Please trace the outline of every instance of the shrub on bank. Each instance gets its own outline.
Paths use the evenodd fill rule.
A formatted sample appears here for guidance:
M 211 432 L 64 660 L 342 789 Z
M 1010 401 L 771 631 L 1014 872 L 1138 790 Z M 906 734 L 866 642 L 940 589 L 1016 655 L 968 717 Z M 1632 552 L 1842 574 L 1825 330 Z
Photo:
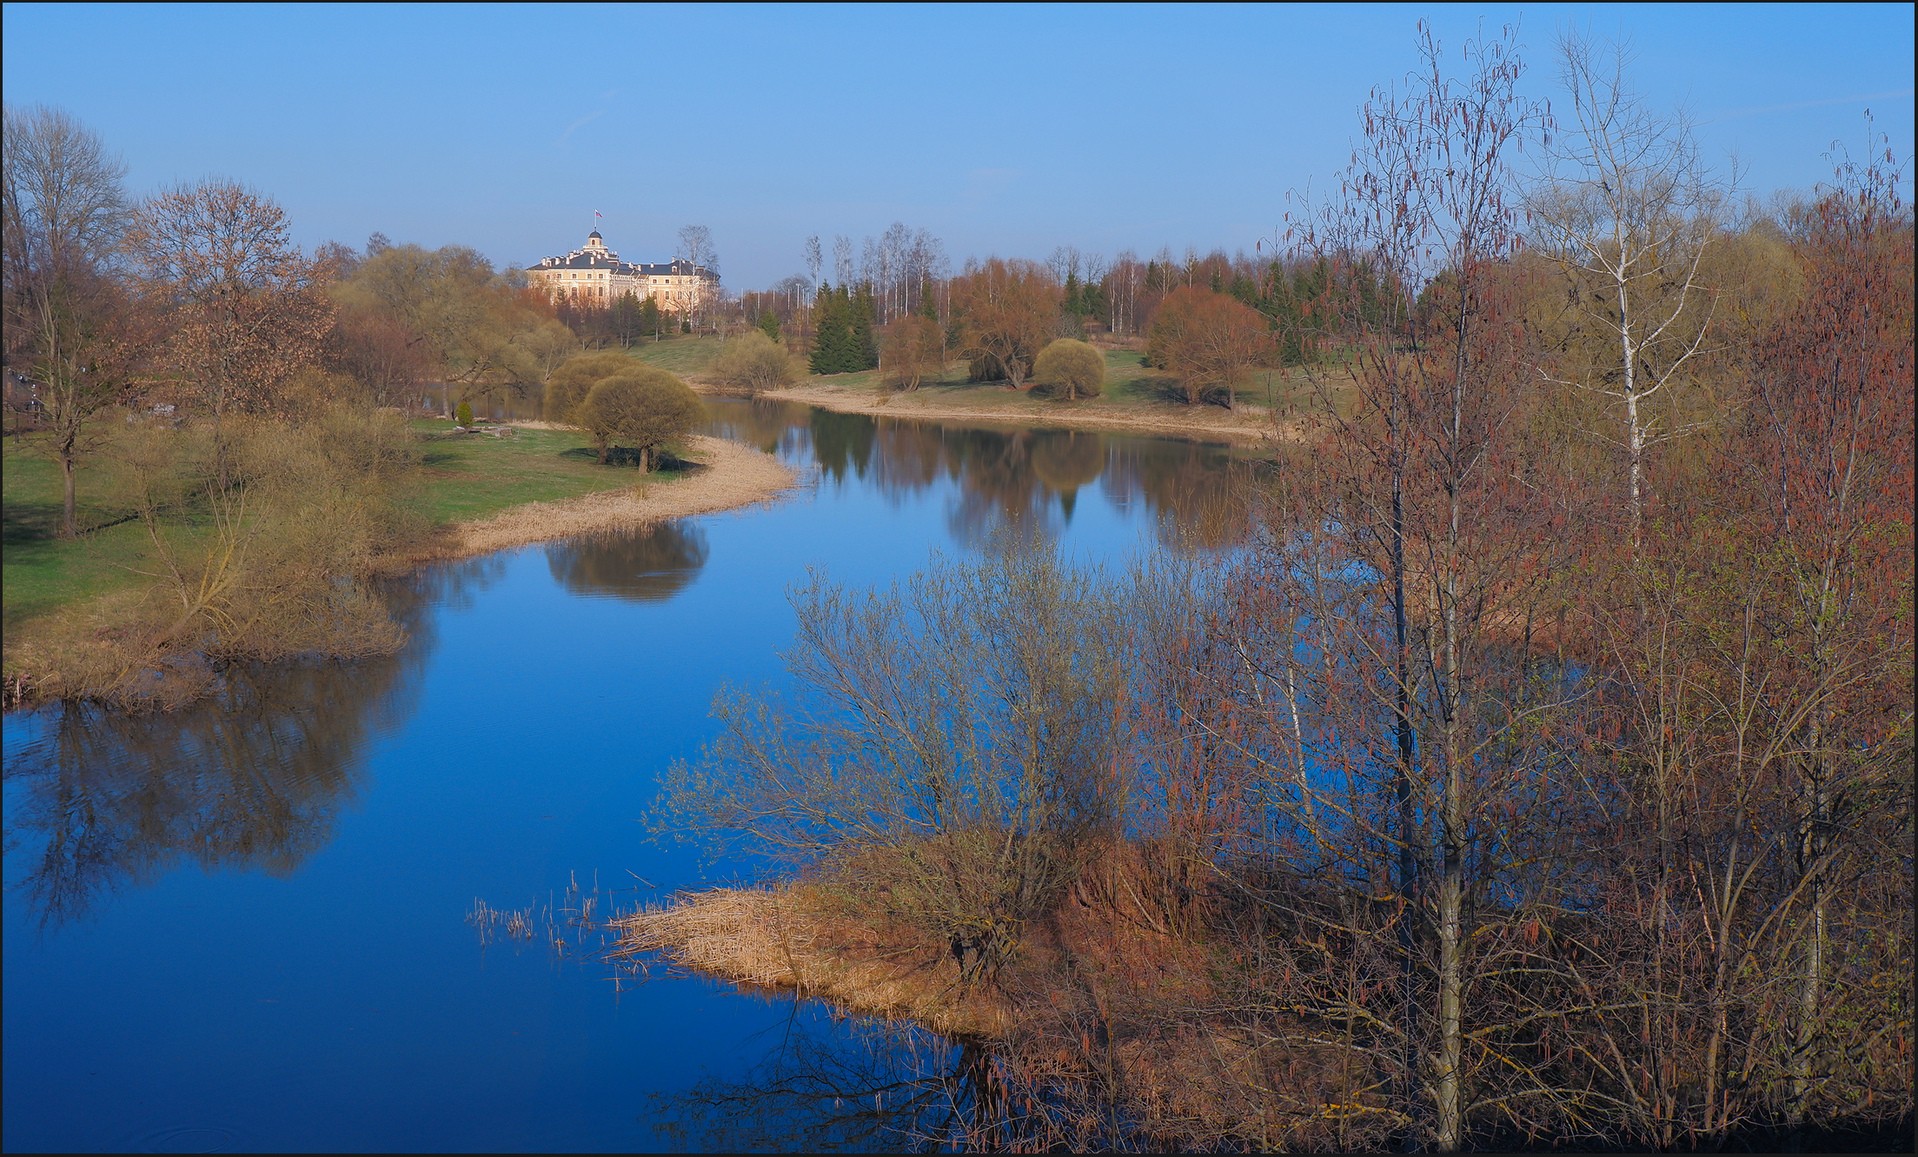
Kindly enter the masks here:
M 607 378 L 636 368 L 635 360 L 623 352 L 604 351 L 574 355 L 558 366 L 545 383 L 542 410 L 547 421 L 565 424 L 575 423 L 574 411 L 594 386 Z
M 659 369 L 645 367 L 631 369 L 598 382 L 575 409 L 574 418 L 590 437 L 603 464 L 615 449 L 636 453 L 642 472 L 650 472 L 656 451 L 665 443 L 689 434 L 705 412 L 697 396 L 676 376 Z
M 1044 389 L 1053 398 L 1066 401 L 1099 396 L 1104 386 L 1105 359 L 1097 349 L 1082 341 L 1071 339 L 1059 339 L 1052 342 L 1041 351 L 1035 362 L 1032 381 L 1035 388 Z
M 794 384 L 800 376 L 800 367 L 797 359 L 778 342 L 761 330 L 755 329 L 729 341 L 712 365 L 712 375 L 722 383 L 745 391 L 749 395 Z

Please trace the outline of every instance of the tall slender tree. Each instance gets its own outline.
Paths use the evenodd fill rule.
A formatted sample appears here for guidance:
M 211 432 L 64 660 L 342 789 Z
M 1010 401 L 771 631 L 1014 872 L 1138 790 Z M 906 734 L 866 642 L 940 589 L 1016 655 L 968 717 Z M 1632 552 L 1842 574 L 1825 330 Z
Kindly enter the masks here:
M 1718 230 L 1722 194 L 1711 184 L 1686 119 L 1656 115 L 1628 86 L 1623 49 L 1606 50 L 1590 39 L 1570 33 L 1560 41 L 1563 81 L 1571 98 L 1572 124 L 1559 134 L 1530 207 L 1535 230 L 1566 276 L 1575 312 L 1573 332 L 1609 343 L 1609 353 L 1592 343 L 1567 353 L 1547 375 L 1617 408 L 1618 434 L 1601 434 L 1624 453 L 1626 532 L 1635 539 L 1644 520 L 1649 452 L 1658 444 L 1696 430 L 1692 422 L 1671 423 L 1649 404 L 1655 396 L 1683 389 L 1694 362 L 1708 348 L 1715 294 L 1701 275 L 1703 257 Z
M 1494 893 L 1521 898 L 1528 837 L 1510 823 L 1512 800 L 1544 792 L 1553 768 L 1538 725 L 1561 694 L 1555 681 L 1502 642 L 1512 624 L 1526 622 L 1539 594 L 1539 555 L 1551 542 L 1512 481 L 1525 475 L 1523 444 L 1515 440 L 1525 358 L 1500 268 L 1518 244 L 1510 160 L 1541 114 L 1516 91 L 1521 69 L 1510 33 L 1466 46 L 1467 75 L 1447 76 L 1435 38 L 1421 25 L 1421 67 L 1402 91 L 1377 89 L 1365 107 L 1364 136 L 1337 200 L 1308 232 L 1308 247 L 1329 262 L 1339 283 L 1333 298 L 1358 359 L 1350 378 L 1317 375 L 1335 426 L 1319 455 L 1324 489 L 1275 566 L 1312 606 L 1330 652 L 1323 659 L 1280 653 L 1274 685 L 1318 684 L 1319 705 L 1353 746 L 1327 753 L 1356 794 L 1295 811 L 1310 846 L 1347 863 L 1333 875 L 1390 883 L 1395 910 L 1373 950 L 1397 957 L 1400 1002 L 1377 1057 L 1394 1078 L 1396 1104 L 1418 1140 L 1448 1152 L 1461 1147 L 1475 1109 L 1476 1075 L 1489 1059 L 1478 1052 L 1497 1029 L 1490 1005 L 1473 1003 L 1496 915 L 1485 904 Z M 1273 773 L 1295 780 L 1296 763 L 1280 760 Z
M 140 325 L 119 283 L 118 243 L 125 227 L 124 164 L 108 153 L 101 139 L 62 111 L 42 106 L 22 110 L 9 106 L 4 110 L 4 286 L 7 359 L 35 383 L 46 435 L 43 444 L 61 467 L 63 494 L 60 534 L 66 538 L 76 535 L 75 470 L 90 447 L 97 416 L 129 399 L 135 387 Z

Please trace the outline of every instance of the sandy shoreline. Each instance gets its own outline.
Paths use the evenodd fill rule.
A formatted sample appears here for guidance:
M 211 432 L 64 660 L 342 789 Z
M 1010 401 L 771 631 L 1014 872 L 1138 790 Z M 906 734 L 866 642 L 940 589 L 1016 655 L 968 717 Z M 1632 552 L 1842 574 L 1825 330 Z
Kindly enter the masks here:
M 768 501 L 799 485 L 799 476 L 772 456 L 734 441 L 695 435 L 686 441 L 688 457 L 703 468 L 669 482 L 656 480 L 637 493 L 645 477 L 634 474 L 635 486 L 558 501 L 530 503 L 508 509 L 487 518 L 454 524 L 422 555 L 406 560 L 409 564 L 469 557 L 534 543 L 639 526 L 682 517 L 741 508 Z
M 754 505 L 799 486 L 798 475 L 769 455 L 733 441 L 698 435 L 688 439 L 689 457 L 705 468 L 670 483 L 655 483 L 641 497 L 630 487 L 571 499 L 522 505 L 481 520 L 454 524 L 422 553 L 397 562 L 408 566 L 442 559 L 465 558 L 524 545 Z M 795 402 L 837 412 L 901 418 L 1023 426 L 1043 425 L 1257 444 L 1298 439 L 1300 422 L 1277 424 L 1263 407 L 1247 405 L 1233 412 L 1214 407 L 1104 413 L 1082 407 L 1048 403 L 1008 391 L 1005 408 L 950 403 L 929 390 L 882 396 L 817 381 L 761 394 L 769 400 Z M 707 383 L 694 382 L 693 387 L 701 393 L 723 394 Z M 525 421 L 510 424 L 551 429 L 551 422 Z
M 763 393 L 762 398 L 806 404 L 836 412 L 901 418 L 1031 426 L 1042 425 L 1256 444 L 1296 439 L 1298 422 L 1276 424 L 1264 408 L 1245 404 L 1234 412 L 1213 406 L 1185 409 L 1168 406 L 1163 413 L 1139 411 L 1103 412 L 1081 405 L 1047 402 L 1007 390 L 1005 408 L 955 404 L 939 398 L 936 388 L 884 396 L 816 381 Z

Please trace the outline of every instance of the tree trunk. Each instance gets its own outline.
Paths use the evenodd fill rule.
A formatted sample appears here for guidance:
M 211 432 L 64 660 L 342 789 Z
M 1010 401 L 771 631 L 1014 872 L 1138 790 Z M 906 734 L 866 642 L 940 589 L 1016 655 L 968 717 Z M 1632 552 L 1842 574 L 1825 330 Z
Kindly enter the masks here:
M 70 445 L 63 448 L 60 458 L 63 480 L 63 505 L 61 537 L 67 539 L 77 538 L 75 479 L 75 467 L 74 454 Z
M 1403 422 L 1396 386 L 1387 425 L 1392 465 L 1390 530 L 1395 657 L 1394 732 L 1397 760 L 1394 776 L 1394 792 L 1398 815 L 1398 882 L 1400 911 L 1397 940 L 1400 957 L 1400 989 L 1402 1048 L 1401 1097 L 1409 1111 L 1417 1088 L 1416 926 L 1419 892 L 1415 851 L 1416 821 L 1412 787 L 1416 757 L 1410 691 L 1412 675 L 1407 604 L 1405 543 Z
M 1438 1049 L 1433 1059 L 1433 1091 L 1436 1114 L 1435 1143 L 1440 1152 L 1458 1151 L 1462 1130 L 1460 1066 L 1462 1061 L 1462 1035 L 1463 843 L 1447 834 L 1445 860 L 1437 897 L 1438 975 Z M 1447 813 L 1455 809 L 1448 802 Z

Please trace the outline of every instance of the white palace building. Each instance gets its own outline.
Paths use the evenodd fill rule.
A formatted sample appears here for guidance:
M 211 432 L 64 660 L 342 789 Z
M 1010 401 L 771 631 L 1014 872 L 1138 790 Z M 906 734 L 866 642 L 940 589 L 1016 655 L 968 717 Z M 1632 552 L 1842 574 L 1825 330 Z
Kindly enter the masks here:
M 607 248 L 598 230 L 590 233 L 584 246 L 561 257 L 547 257 L 525 271 L 530 284 L 546 289 L 552 298 L 591 308 L 606 308 L 630 291 L 640 301 L 652 296 L 663 310 L 677 314 L 691 313 L 718 286 L 718 275 L 679 257 L 667 263 L 629 263 L 620 260 L 617 253 Z

